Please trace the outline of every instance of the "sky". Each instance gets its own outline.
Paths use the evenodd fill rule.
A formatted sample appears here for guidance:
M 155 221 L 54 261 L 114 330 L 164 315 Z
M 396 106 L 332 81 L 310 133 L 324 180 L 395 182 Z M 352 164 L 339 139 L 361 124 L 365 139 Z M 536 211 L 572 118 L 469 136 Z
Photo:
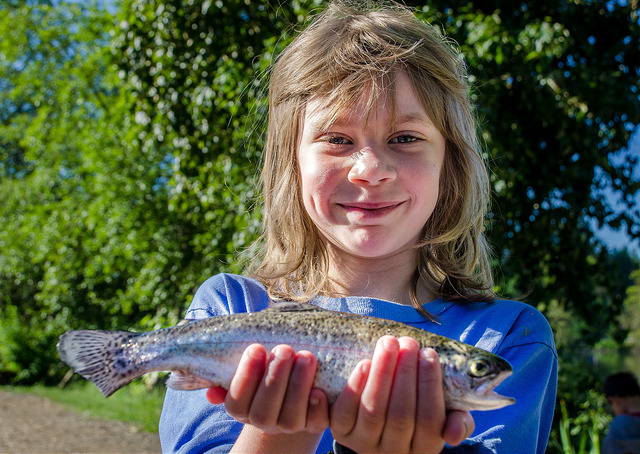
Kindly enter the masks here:
M 592 228 L 596 236 L 611 250 L 617 250 L 626 249 L 640 259 L 640 240 L 632 241 L 627 233 L 626 226 L 617 231 L 607 227 L 598 230 L 592 222 Z M 640 179 L 640 125 L 636 130 L 631 139 L 626 150 L 621 150 L 619 158 L 627 154 L 631 154 L 638 158 L 638 162 L 634 171 L 634 176 L 636 180 Z M 613 206 L 618 202 L 615 194 L 610 193 L 608 197 Z M 640 206 L 640 192 L 635 195 L 636 206 Z

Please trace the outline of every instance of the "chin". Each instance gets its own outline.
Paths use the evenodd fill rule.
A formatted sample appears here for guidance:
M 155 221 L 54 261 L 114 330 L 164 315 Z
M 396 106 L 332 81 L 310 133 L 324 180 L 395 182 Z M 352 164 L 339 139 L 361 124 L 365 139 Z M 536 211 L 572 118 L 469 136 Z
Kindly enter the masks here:
M 353 256 L 356 257 L 369 260 L 381 259 L 387 259 L 412 250 L 411 248 L 394 248 L 382 247 L 379 245 L 373 245 L 361 244 L 356 247 L 344 248 L 343 250 Z

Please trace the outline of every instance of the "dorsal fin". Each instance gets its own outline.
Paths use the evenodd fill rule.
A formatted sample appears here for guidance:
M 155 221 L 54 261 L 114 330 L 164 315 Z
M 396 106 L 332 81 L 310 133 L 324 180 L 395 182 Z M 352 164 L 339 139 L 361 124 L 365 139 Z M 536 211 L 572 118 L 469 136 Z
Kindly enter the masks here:
M 286 302 L 272 302 L 269 307 L 268 307 L 262 311 L 293 312 L 305 311 L 308 312 L 321 312 L 326 310 L 308 303 Z

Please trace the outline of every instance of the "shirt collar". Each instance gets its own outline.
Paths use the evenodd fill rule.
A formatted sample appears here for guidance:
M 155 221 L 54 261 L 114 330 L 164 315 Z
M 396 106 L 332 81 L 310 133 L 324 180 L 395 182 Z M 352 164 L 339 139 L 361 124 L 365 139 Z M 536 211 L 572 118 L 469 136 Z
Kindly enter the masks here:
M 318 297 L 313 300 L 312 304 L 325 309 L 353 313 L 359 315 L 371 316 L 386 319 L 407 323 L 415 323 L 426 322 L 425 317 L 421 314 L 413 307 L 375 298 L 350 296 L 340 298 Z M 454 304 L 443 300 L 439 298 L 423 305 L 428 312 L 437 317 L 438 317 Z

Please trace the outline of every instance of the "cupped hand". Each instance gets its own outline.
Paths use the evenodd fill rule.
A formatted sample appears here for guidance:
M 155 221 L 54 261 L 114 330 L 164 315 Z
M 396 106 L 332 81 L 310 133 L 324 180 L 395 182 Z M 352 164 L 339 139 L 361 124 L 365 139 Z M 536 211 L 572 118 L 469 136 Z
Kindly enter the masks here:
M 278 345 L 268 354 L 261 344 L 251 344 L 244 352 L 228 391 L 218 388 L 210 388 L 207 392 L 207 399 L 212 403 L 224 403 L 228 413 L 239 421 L 253 426 L 268 434 L 289 434 L 299 432 L 322 433 L 329 424 L 328 402 L 325 393 L 312 387 L 317 365 L 316 358 L 308 351 L 295 352 L 289 345 Z
M 384 336 L 378 341 L 372 359 L 361 361 L 350 376 L 347 385 L 330 409 L 330 427 L 336 441 L 358 453 L 439 453 L 446 443 L 455 446 L 472 434 L 474 427 L 474 422 L 469 412 L 463 411 L 446 412 L 441 370 L 437 353 L 431 349 L 421 350 L 414 339 L 406 337 L 398 339 L 391 336 Z

